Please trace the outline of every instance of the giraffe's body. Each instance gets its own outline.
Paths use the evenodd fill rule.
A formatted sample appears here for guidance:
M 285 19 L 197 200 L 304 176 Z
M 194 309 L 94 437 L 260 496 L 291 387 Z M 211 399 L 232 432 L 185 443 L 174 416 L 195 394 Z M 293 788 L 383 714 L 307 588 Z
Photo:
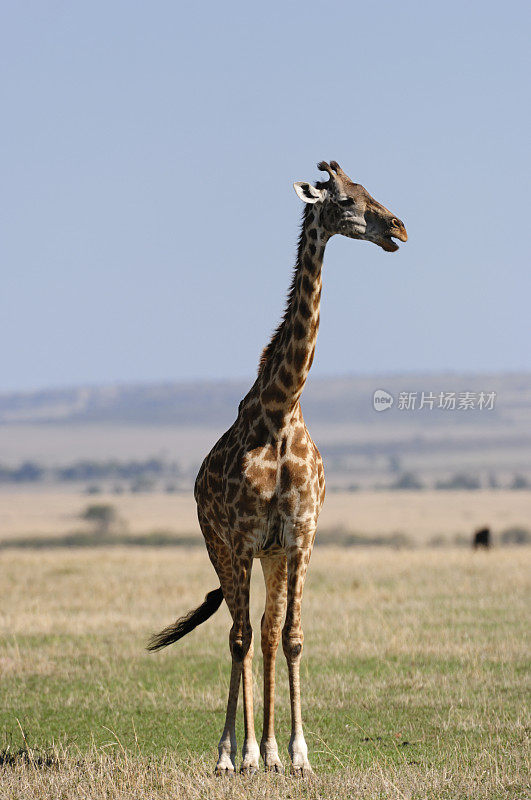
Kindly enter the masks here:
M 319 323 L 322 265 L 326 242 L 335 233 L 374 241 L 388 251 L 397 249 L 390 236 L 407 240 L 404 225 L 346 176 L 335 162 L 319 165 L 330 174 L 330 181 L 313 187 L 305 183 L 294 185 L 298 194 L 306 203 L 295 271 L 284 318 L 263 354 L 255 383 L 240 404 L 236 421 L 215 445 L 202 464 L 195 485 L 198 516 L 208 552 L 220 580 L 221 591 L 210 593 L 201 608 L 153 638 L 153 650 L 175 641 L 216 610 L 224 598 L 234 619 L 229 638 L 232 657 L 232 670 L 225 727 L 219 745 L 218 772 L 233 771 L 236 761 L 235 719 L 240 680 L 243 675 L 245 735 L 242 770 L 251 772 L 258 768 L 259 749 L 255 738 L 252 693 L 253 638 L 249 617 L 249 585 L 253 560 L 260 557 L 266 584 L 266 606 L 261 625 L 261 642 L 264 660 L 264 726 L 260 749 L 267 770 L 282 770 L 274 733 L 274 702 L 275 658 L 281 636 L 289 671 L 292 724 L 290 751 L 293 771 L 300 774 L 311 773 L 301 722 L 299 672 L 303 641 L 301 622 L 302 591 L 325 492 L 324 472 L 321 457 L 305 425 L 299 401 L 313 359 Z
M 322 459 L 305 425 L 300 405 L 296 406 L 290 418 L 277 430 L 269 423 L 268 417 L 260 408 L 260 401 L 251 394 L 245 398 L 235 422 L 213 448 L 203 463 L 196 481 L 195 493 L 200 521 L 205 521 L 225 547 L 239 549 L 252 548 L 253 558 L 276 554 L 297 543 L 293 533 L 305 525 L 314 530 L 324 499 L 325 486 Z M 256 415 L 255 424 L 250 420 Z M 212 545 L 216 549 L 217 539 Z

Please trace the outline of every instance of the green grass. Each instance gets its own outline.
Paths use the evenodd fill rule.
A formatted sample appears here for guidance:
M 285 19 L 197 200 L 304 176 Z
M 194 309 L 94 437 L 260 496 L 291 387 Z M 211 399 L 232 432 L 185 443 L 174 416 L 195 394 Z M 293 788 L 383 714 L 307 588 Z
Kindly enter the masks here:
M 344 660 L 333 658 L 325 666 L 310 656 L 303 668 L 304 685 L 316 696 L 304 699 L 308 743 L 313 762 L 319 770 L 334 770 L 341 766 L 367 767 L 383 754 L 389 760 L 400 764 L 405 758 L 442 765 L 452 750 L 465 739 L 472 753 L 486 747 L 504 753 L 506 747 L 524 746 L 525 730 L 515 737 L 521 712 L 523 664 L 513 663 L 510 668 L 496 662 L 484 662 L 479 670 L 455 659 L 394 657 L 383 662 L 375 658 Z M 33 637 L 21 637 L 17 644 L 24 651 L 39 647 L 55 666 L 52 674 L 5 679 L 2 690 L 6 699 L 0 718 L 5 744 L 17 749 L 24 745 L 18 719 L 30 746 L 47 749 L 53 741 L 85 751 L 92 746 L 103 747 L 118 739 L 125 748 L 134 749 L 138 740 L 145 755 L 159 755 L 170 749 L 177 759 L 185 759 L 192 753 L 215 753 L 214 743 L 223 725 L 225 699 L 222 692 L 228 681 L 228 659 L 187 655 L 164 659 L 141 655 L 134 661 L 110 654 L 105 662 L 88 654 L 99 646 L 114 646 L 87 636 L 66 642 L 63 637 L 48 637 L 42 644 Z M 277 725 L 285 740 L 290 718 L 285 707 L 278 710 Z M 335 689 L 330 707 L 323 707 L 322 698 L 331 682 Z M 489 716 L 495 716 L 495 722 L 484 717 L 486 702 Z M 204 702 L 205 688 L 209 696 Z
M 305 650 L 301 669 L 305 731 L 313 766 L 324 798 L 348 791 L 370 797 L 397 787 L 396 797 L 525 797 L 529 721 L 525 704 L 529 662 L 528 643 L 529 549 L 475 555 L 464 551 L 383 552 L 379 551 L 323 550 L 314 553 L 304 603 Z M 138 769 L 139 790 L 166 795 L 166 784 L 156 789 L 146 776 L 156 763 L 157 774 L 211 773 L 223 723 L 229 672 L 228 615 L 224 609 L 186 640 L 157 655 L 143 650 L 148 633 L 198 602 L 216 581 L 204 553 L 149 549 L 147 553 L 122 549 L 109 551 L 3 552 L 0 562 L 3 577 L 0 712 L 0 749 L 3 753 L 3 776 L 13 788 L 23 774 L 26 788 L 37 786 L 55 768 L 53 780 L 73 781 L 73 763 L 82 763 L 78 778 L 100 768 L 111 797 L 122 797 L 111 774 Z M 285 762 L 289 725 L 286 664 L 280 650 L 278 660 L 277 737 Z M 264 595 L 259 574 L 253 581 L 253 623 L 256 631 Z M 257 723 L 261 708 L 261 660 L 258 646 L 255 659 Z M 279 779 L 277 798 L 291 796 L 287 779 Z M 52 752 L 54 768 L 31 763 Z M 261 776 L 256 786 L 267 793 L 271 777 Z M 241 746 L 243 727 L 239 719 L 238 740 Z M 239 796 L 234 787 L 225 796 Z

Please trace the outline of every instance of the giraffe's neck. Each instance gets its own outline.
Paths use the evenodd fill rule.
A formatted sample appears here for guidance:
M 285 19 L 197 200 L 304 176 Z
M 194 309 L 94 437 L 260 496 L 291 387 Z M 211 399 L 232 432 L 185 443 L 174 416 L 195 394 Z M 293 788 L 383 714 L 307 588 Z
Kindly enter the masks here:
M 291 413 L 299 399 L 312 364 L 320 319 L 320 302 L 322 281 L 321 274 L 324 252 L 329 235 L 320 225 L 318 209 L 313 206 L 306 206 L 299 243 L 297 260 L 284 317 L 263 354 L 257 379 L 261 402 L 270 419 L 280 427 L 285 417 Z

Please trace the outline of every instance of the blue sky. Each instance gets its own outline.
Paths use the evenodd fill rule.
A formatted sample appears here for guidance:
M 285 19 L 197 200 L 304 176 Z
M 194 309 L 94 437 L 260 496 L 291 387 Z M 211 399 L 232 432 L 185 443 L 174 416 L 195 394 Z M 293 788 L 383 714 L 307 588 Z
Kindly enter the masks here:
M 301 209 L 291 182 L 319 178 L 316 161 L 335 158 L 350 175 L 405 221 L 411 240 L 392 255 L 372 245 L 334 237 L 326 250 L 320 335 L 313 374 L 531 369 L 529 246 L 529 4 L 512 2 L 381 3 L 337 2 L 199 3 L 63 2 L 2 4 L 0 11 L 2 221 L 0 323 L 2 357 L 1 390 L 90 383 L 253 376 L 261 350 L 280 317 L 293 263 Z

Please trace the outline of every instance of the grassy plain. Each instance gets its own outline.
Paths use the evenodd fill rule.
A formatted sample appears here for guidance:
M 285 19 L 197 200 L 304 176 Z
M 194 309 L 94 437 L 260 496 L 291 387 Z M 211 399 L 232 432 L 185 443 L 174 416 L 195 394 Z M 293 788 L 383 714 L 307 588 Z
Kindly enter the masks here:
M 375 537 L 399 533 L 405 535 L 412 544 L 426 544 L 436 538 L 447 543 L 458 537 L 469 539 L 474 528 L 490 524 L 495 535 L 512 526 L 531 528 L 531 491 L 481 491 L 388 491 L 328 492 L 319 523 L 319 540 L 326 541 L 329 532 L 341 531 Z M 125 523 L 124 533 L 145 535 L 156 531 L 189 537 L 197 536 L 198 543 L 202 544 L 192 491 L 181 494 L 154 492 L 147 494 L 102 494 L 87 496 L 79 491 L 59 489 L 55 487 L 30 489 L 26 487 L 18 489 L 0 489 L 0 544 L 26 537 L 60 537 L 73 531 L 89 530 L 79 518 L 80 513 L 89 503 L 111 503 Z
M 449 798 L 523 798 L 527 796 L 529 719 L 525 703 L 529 661 L 529 613 L 531 548 L 498 549 L 486 554 L 460 549 L 317 548 L 312 557 L 304 602 L 303 709 L 307 739 L 316 778 L 308 783 L 262 773 L 251 779 L 216 780 L 212 775 L 217 741 L 222 727 L 229 672 L 228 644 L 229 616 L 224 606 L 212 619 L 178 645 L 154 656 L 144 651 L 146 636 L 200 601 L 205 592 L 218 584 L 203 549 L 106 548 L 0 551 L 0 752 L 0 797 L 19 798 L 212 798 Z M 287 678 L 284 660 L 280 653 L 277 695 L 277 737 L 286 763 L 289 728 Z M 256 563 L 252 596 L 253 627 L 257 630 L 264 596 L 260 568 Z M 255 658 L 257 718 L 261 707 L 260 657 Z

